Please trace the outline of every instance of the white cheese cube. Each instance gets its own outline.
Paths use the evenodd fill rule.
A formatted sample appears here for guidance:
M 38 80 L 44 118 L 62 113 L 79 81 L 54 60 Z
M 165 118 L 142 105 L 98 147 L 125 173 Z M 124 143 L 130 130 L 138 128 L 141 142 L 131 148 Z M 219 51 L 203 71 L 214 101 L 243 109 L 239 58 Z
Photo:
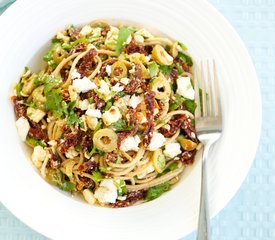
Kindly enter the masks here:
M 121 84 L 117 83 L 110 89 L 113 89 L 111 90 L 115 92 L 119 92 L 123 91 L 124 87 L 125 86 L 121 86 L 119 85 Z
M 88 108 L 88 109 L 85 114 L 91 117 L 101 118 L 102 116 L 102 114 L 100 110 L 98 109 L 94 109 Z
M 185 98 L 189 99 L 194 100 L 195 94 L 195 92 L 193 88 L 189 77 L 181 77 L 177 79 L 177 89 L 176 93 L 184 97 Z
M 80 35 L 84 37 L 90 34 L 92 31 L 93 30 L 91 26 L 90 25 L 86 25 L 81 29 L 80 34 Z
M 138 135 L 134 136 L 130 136 L 123 140 L 121 144 L 120 149 L 121 150 L 125 152 L 130 151 L 138 151 L 139 149 L 139 144 L 141 141 Z
M 41 146 L 35 146 L 31 158 L 32 161 L 37 168 L 40 168 L 45 160 L 48 158 L 48 154 L 46 150 Z
M 120 82 L 126 85 L 129 83 L 130 79 L 125 77 L 123 78 L 122 79 L 121 77 Z
M 137 95 L 132 95 L 132 96 L 129 102 L 129 106 L 133 107 L 131 108 L 135 108 L 139 105 L 138 104 L 142 102 L 143 98 L 143 97 L 138 95 L 136 96 Z
M 118 108 L 119 107 L 113 106 L 109 109 L 109 110 L 104 113 L 103 112 L 102 118 L 104 122 L 107 126 L 113 123 L 118 121 L 118 120 L 123 117 L 122 116 Z
M 165 145 L 165 150 L 163 151 L 164 155 L 170 158 L 173 158 L 180 154 L 181 154 L 182 150 L 181 152 L 181 147 L 179 143 L 169 143 Z
M 111 65 L 107 65 L 106 68 L 106 72 L 108 75 L 109 77 L 111 74 L 111 70 L 112 66 Z
M 43 118 L 46 114 L 45 112 L 39 109 L 31 108 L 33 107 L 28 107 L 27 110 L 27 116 L 33 121 L 37 123 L 41 120 L 43 119 Z
M 99 188 L 96 189 L 94 196 L 100 203 L 115 203 L 118 196 L 116 187 L 114 184 L 113 180 L 109 179 L 104 179 L 100 184 Z
M 28 121 L 25 117 L 21 117 L 16 121 L 16 125 L 18 133 L 22 141 L 25 141 L 28 133 L 30 129 L 30 126 Z
M 154 151 L 161 147 L 162 147 L 162 146 L 164 143 L 166 139 L 165 138 L 162 134 L 157 132 L 153 132 L 153 135 L 150 143 L 148 147 L 148 148 L 150 151 Z
M 86 77 L 85 77 L 81 79 L 74 79 L 73 82 L 72 86 L 74 87 L 77 93 L 83 92 L 84 93 L 94 89 L 97 89 L 97 87 L 94 82 L 93 82 L 89 79 Z

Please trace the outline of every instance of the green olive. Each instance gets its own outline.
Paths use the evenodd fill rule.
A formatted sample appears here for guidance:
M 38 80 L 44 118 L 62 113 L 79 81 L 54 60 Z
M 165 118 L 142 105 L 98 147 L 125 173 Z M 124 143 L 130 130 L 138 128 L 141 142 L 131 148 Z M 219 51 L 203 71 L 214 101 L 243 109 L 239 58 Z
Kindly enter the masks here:
M 119 79 L 124 78 L 122 77 L 127 77 L 127 68 L 126 66 L 123 62 L 119 61 L 118 61 L 113 64 L 112 63 L 111 72 L 111 77 L 115 77 Z
M 104 128 L 99 130 L 94 134 L 93 139 L 94 146 L 101 151 L 106 152 L 111 152 L 117 148 L 117 139 L 118 139 L 117 135 L 113 130 L 108 128 Z
M 161 100 L 165 99 L 170 96 L 171 92 L 171 88 L 169 82 L 163 77 L 155 77 L 157 78 L 153 78 L 153 79 L 149 86 L 154 91 L 156 95 L 155 96 L 156 99 L 160 99 Z
M 36 74 L 32 74 L 29 78 L 23 79 L 23 85 L 21 93 L 24 96 L 29 96 L 35 88 L 35 83 L 34 85 L 35 80 L 37 77 L 37 75 Z
M 197 143 L 194 142 L 190 140 L 185 138 L 185 137 L 181 135 L 177 137 L 177 140 L 180 144 L 183 149 L 187 151 L 191 151 L 195 149 L 197 147 Z
M 53 54 L 53 59 L 55 63 L 59 64 L 63 59 L 67 57 L 68 53 L 63 49 L 59 47 L 59 48 L 56 49 Z
M 161 149 L 158 149 L 154 151 L 152 157 L 151 156 L 152 160 L 153 166 L 156 172 L 161 173 L 162 173 L 165 168 L 166 162 L 165 156 L 163 154 Z
M 152 57 L 158 64 L 163 65 L 171 65 L 173 62 L 173 57 L 169 55 L 166 51 L 161 45 L 157 44 L 157 46 L 156 44 L 152 51 Z

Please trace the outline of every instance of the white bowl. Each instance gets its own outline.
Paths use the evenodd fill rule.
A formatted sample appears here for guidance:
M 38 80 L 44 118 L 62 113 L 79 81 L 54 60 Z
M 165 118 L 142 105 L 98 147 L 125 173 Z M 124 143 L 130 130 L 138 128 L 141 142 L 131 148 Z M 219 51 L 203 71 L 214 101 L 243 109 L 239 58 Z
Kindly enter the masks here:
M 189 48 L 191 55 L 196 59 L 215 58 L 220 72 L 220 81 L 224 121 L 223 137 L 215 146 L 210 156 L 209 167 L 209 196 L 211 217 L 216 215 L 230 200 L 242 183 L 252 163 L 258 144 L 261 122 L 261 103 L 258 82 L 252 62 L 242 42 L 233 29 L 220 14 L 205 1 L 178 0 L 172 1 L 163 0 L 151 1 L 142 0 L 136 1 L 119 0 L 115 1 L 69 0 L 50 1 L 40 0 L 33 1 L 19 0 L 8 9 L 0 19 L 1 36 L 0 41 L 1 50 L 0 61 L 1 97 L 0 119 L 1 123 L 1 145 L 0 176 L 1 186 L 0 199 L 19 219 L 43 234 L 53 239 L 78 239 L 86 237 L 108 239 L 179 239 L 195 229 L 197 222 L 200 186 L 200 164 L 195 164 L 191 170 L 175 188 L 154 201 L 123 209 L 113 209 L 93 207 L 62 194 L 43 180 L 32 166 L 17 135 L 13 110 L 9 97 L 12 91 L 12 85 L 17 82 L 20 74 L 25 66 L 30 65 L 33 70 L 39 70 L 43 51 L 55 33 L 72 23 L 78 25 L 84 24 L 98 18 L 144 26 L 155 33 L 160 32 L 185 43 Z

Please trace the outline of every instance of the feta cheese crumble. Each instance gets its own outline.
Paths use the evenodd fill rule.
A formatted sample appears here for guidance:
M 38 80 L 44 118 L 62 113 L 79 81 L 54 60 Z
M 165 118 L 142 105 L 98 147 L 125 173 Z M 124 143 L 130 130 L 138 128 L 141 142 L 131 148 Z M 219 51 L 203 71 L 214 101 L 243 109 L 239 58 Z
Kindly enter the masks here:
M 153 135 L 150 143 L 148 147 L 148 148 L 150 151 L 154 151 L 161 147 L 164 143 L 165 142 L 165 138 L 162 134 L 157 132 L 153 132 Z
M 195 92 L 193 88 L 189 77 L 181 77 L 177 79 L 177 89 L 176 93 L 188 99 L 194 100 L 195 94 Z
M 85 114 L 92 117 L 101 118 L 102 116 L 102 114 L 100 110 L 98 109 L 94 109 L 88 108 L 88 109 Z
M 129 101 L 129 106 L 133 107 L 131 108 L 136 108 L 138 104 L 142 102 L 143 98 L 142 97 L 138 95 L 136 96 L 137 95 L 132 95 L 130 100 Z
M 120 86 L 120 85 L 121 84 L 117 83 L 111 88 L 112 90 L 112 91 L 116 92 L 120 92 L 124 90 L 124 86 Z
M 30 129 L 30 126 L 28 121 L 25 117 L 21 117 L 16 121 L 16 125 L 19 136 L 23 142 L 24 140 L 25 142 L 28 133 Z
M 37 168 L 40 168 L 45 160 L 48 158 L 48 154 L 46 150 L 41 146 L 35 146 L 32 154 L 31 159 L 34 164 Z
M 119 107 L 113 106 L 109 109 L 109 110 L 103 113 L 102 118 L 104 122 L 107 126 L 113 123 L 118 121 L 118 120 L 123 117 L 122 116 L 118 108 Z
M 86 77 L 85 77 L 81 79 L 74 79 L 73 82 L 72 86 L 74 87 L 77 93 L 83 92 L 84 93 L 94 89 L 97 89 L 97 87 L 91 80 Z
M 33 107 L 28 107 L 27 110 L 27 116 L 33 121 L 37 123 L 41 121 L 46 114 L 45 112 L 39 109 L 31 108 Z
M 115 203 L 118 196 L 117 189 L 112 179 L 104 179 L 100 184 L 99 188 L 97 188 L 94 194 L 94 197 L 101 203 Z
M 111 65 L 107 65 L 106 68 L 106 72 L 108 75 L 109 77 L 111 74 L 111 68 L 112 66 Z
M 130 136 L 123 140 L 121 144 L 120 149 L 121 150 L 125 152 L 133 150 L 131 151 L 138 151 L 139 149 L 139 144 L 141 141 L 138 135 L 134 136 Z
M 174 158 L 175 157 L 181 153 L 181 147 L 179 143 L 169 143 L 165 145 L 165 150 L 163 151 L 164 155 L 170 158 Z

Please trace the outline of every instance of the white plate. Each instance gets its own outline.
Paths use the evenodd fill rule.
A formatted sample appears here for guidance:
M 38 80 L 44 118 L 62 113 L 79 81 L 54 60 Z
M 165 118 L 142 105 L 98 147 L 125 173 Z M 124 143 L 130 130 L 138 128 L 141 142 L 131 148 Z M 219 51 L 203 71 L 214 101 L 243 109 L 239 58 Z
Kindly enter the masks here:
M 200 177 L 200 165 L 196 164 L 189 175 L 171 191 L 155 201 L 133 207 L 122 209 L 112 209 L 93 207 L 70 198 L 55 189 L 42 180 L 25 155 L 15 129 L 13 109 L 8 98 L 11 91 L 11 85 L 16 82 L 24 67 L 29 64 L 37 71 L 40 61 L 36 62 L 37 57 L 41 56 L 41 50 L 56 32 L 71 23 L 83 24 L 95 19 L 114 19 L 124 22 L 132 22 L 166 34 L 185 43 L 189 47 L 191 55 L 197 59 L 215 58 L 220 72 L 220 81 L 224 120 L 224 130 L 222 138 L 212 151 L 209 167 L 209 195 L 211 216 L 215 215 L 224 207 L 237 191 L 246 176 L 254 157 L 259 139 L 261 120 L 261 102 L 259 88 L 254 68 L 246 49 L 237 34 L 221 15 L 205 1 L 177 0 L 173 1 L 163 0 L 152 1 L 142 0 L 135 1 L 123 0 L 116 1 L 68 0 L 51 1 L 39 0 L 31 1 L 19 0 L 0 17 L 1 36 L 0 40 L 1 52 L 0 59 L 1 101 L 0 115 L 1 137 L 0 141 L 1 151 L 0 171 L 1 191 L 1 201 L 22 221 L 43 234 L 53 239 L 78 239 L 86 237 L 108 239 L 179 239 L 195 229 L 198 212 Z

